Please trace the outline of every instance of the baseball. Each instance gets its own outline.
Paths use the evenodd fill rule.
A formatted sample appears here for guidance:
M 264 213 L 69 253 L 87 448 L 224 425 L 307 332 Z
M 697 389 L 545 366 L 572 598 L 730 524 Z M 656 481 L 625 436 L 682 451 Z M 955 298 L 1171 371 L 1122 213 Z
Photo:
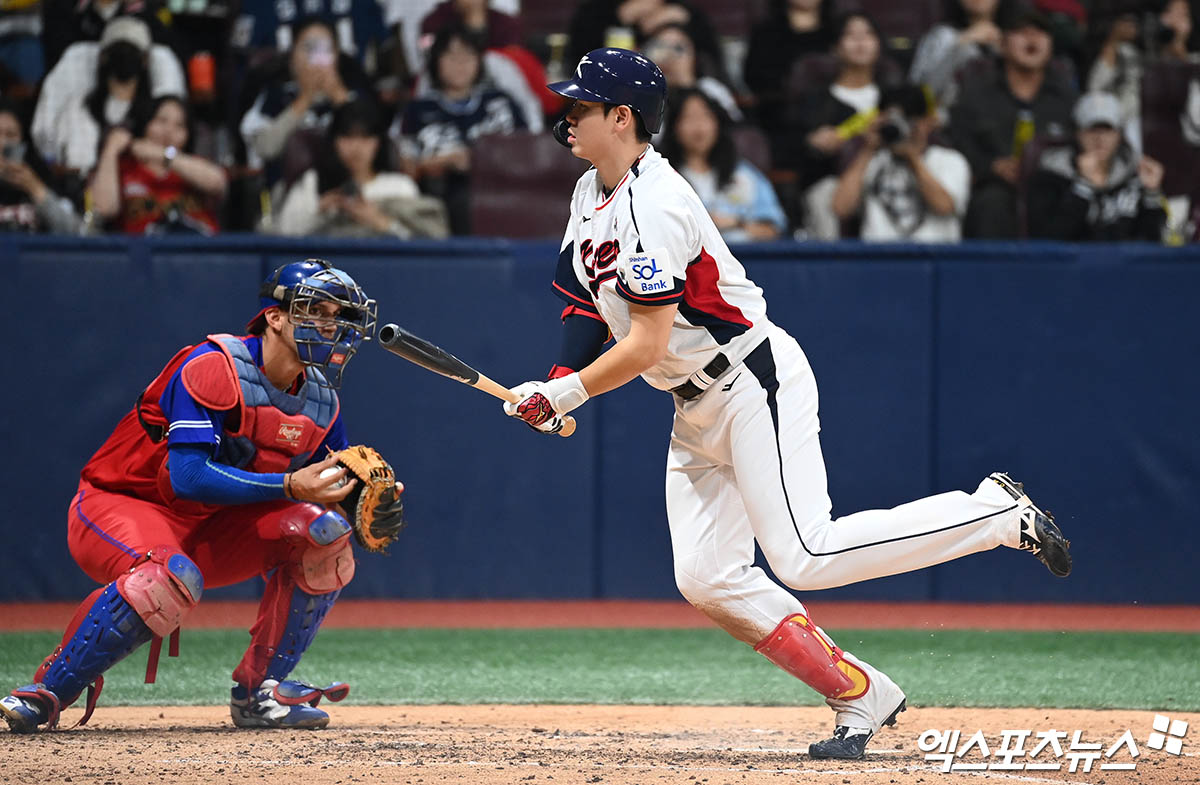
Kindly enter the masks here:
M 326 469 L 321 472 L 319 476 L 322 480 L 341 471 L 341 466 L 335 466 Z M 347 482 L 344 475 L 340 480 L 333 485 L 333 487 L 342 487 Z

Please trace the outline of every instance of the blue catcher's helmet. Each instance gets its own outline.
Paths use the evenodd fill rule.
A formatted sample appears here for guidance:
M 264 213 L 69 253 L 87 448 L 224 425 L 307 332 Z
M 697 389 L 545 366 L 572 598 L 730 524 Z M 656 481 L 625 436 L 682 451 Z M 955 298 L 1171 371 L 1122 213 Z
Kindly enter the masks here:
M 667 91 L 666 79 L 657 65 L 642 55 L 632 51 L 616 48 L 599 48 L 587 53 L 578 63 L 573 78 L 547 85 L 551 91 L 572 99 L 628 106 L 641 117 L 646 128 L 651 134 L 656 133 L 662 128 Z
M 248 326 L 250 334 L 262 334 L 266 329 L 265 311 L 277 307 L 285 311 L 294 327 L 293 334 L 299 358 L 304 365 L 321 370 L 330 387 L 339 388 L 344 369 L 361 344 L 373 338 L 377 317 L 377 305 L 347 273 L 320 259 L 309 259 L 283 265 L 273 271 L 260 288 L 260 311 Z M 321 303 L 331 303 L 335 308 L 322 307 Z

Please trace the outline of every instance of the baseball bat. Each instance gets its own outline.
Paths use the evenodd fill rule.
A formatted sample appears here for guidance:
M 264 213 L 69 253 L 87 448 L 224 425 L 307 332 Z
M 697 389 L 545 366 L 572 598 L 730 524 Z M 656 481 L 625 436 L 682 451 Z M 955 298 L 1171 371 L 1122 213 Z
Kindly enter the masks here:
M 510 403 L 516 403 L 521 400 L 517 395 L 438 346 L 407 331 L 394 323 L 389 323 L 380 328 L 377 341 L 390 352 L 433 372 L 475 388 Z M 563 427 L 558 433 L 563 437 L 570 437 L 576 429 L 576 421 L 570 415 L 562 415 Z

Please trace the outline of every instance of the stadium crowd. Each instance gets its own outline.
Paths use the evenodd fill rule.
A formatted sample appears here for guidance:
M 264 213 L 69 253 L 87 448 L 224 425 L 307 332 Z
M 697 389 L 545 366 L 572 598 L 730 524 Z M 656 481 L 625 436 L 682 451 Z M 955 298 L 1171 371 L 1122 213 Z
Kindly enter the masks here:
M 1194 26 L 1199 0 L 486 0 L 8 0 L 0 4 L 0 230 L 73 234 L 253 231 L 289 235 L 440 237 L 500 232 L 476 220 L 479 199 L 567 201 L 577 173 L 545 130 L 566 108 L 544 85 L 570 71 L 581 56 L 600 45 L 639 49 L 661 66 L 670 86 L 666 123 L 653 142 L 693 186 L 730 243 L 793 237 L 826 240 L 956 242 L 964 238 L 1193 243 L 1200 216 L 1200 34 Z M 554 235 L 529 208 L 525 218 L 501 227 L 519 235 Z

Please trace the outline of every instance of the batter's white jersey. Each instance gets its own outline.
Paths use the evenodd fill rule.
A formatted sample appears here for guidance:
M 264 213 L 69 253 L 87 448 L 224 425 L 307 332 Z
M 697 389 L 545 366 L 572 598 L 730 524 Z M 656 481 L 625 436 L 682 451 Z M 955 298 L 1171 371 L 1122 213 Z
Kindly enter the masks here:
M 668 455 L 665 490 L 677 586 L 688 600 L 739 639 L 755 644 L 804 605 L 754 565 L 756 540 L 778 578 L 795 589 L 823 589 L 920 568 L 1000 545 L 1018 545 L 1020 504 L 994 481 L 985 480 L 974 493 L 950 492 L 885 510 L 864 511 L 833 521 L 820 446 L 817 387 L 806 356 L 791 335 L 767 321 L 764 297 L 729 251 L 695 192 L 651 146 L 609 195 L 603 193 L 594 169 L 579 179 L 572 202 L 571 219 L 561 248 L 555 287 L 571 314 L 603 318 L 618 341 L 629 335 L 629 304 L 679 304 L 665 359 L 642 375 L 656 389 L 674 390 L 721 352 L 729 359 L 729 368 L 685 395 L 675 395 L 676 409 Z M 856 660 L 876 685 L 858 700 L 828 700 L 838 713 L 838 724 L 876 730 L 903 696 L 898 688 L 868 664 Z
M 665 359 L 641 375 L 652 386 L 665 391 L 677 387 L 722 352 L 734 367 L 762 340 L 769 326 L 762 291 L 748 279 L 740 262 L 732 255 L 695 191 L 652 146 L 648 146 L 618 185 L 606 196 L 595 168 L 587 171 L 577 182 L 571 205 L 571 216 L 561 248 L 554 289 L 570 305 L 603 318 L 617 341 L 628 335 L 631 322 L 629 304 L 656 305 L 679 303 Z

